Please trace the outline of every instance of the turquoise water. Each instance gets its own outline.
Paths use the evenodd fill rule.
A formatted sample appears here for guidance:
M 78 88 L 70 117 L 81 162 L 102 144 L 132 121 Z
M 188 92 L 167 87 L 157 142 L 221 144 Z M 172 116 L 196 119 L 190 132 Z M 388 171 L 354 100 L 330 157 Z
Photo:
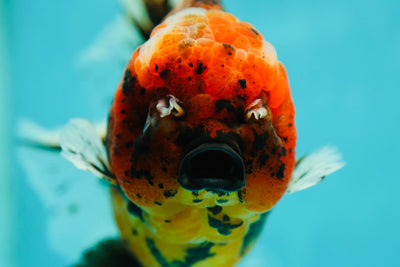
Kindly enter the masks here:
M 298 144 L 297 155 L 310 152 L 326 144 L 338 146 L 348 164 L 345 168 L 327 178 L 325 182 L 311 189 L 284 197 L 271 214 L 262 238 L 249 258 L 255 266 L 400 266 L 400 260 L 397 254 L 400 249 L 400 222 L 398 189 L 400 185 L 400 176 L 397 168 L 400 145 L 400 108 L 398 104 L 400 97 L 400 16 L 400 2 L 392 0 L 374 1 L 343 0 L 335 1 L 248 1 L 230 0 L 225 7 L 241 19 L 251 23 L 276 47 L 279 59 L 286 65 L 297 110 Z M 96 65 L 93 69 L 99 70 L 103 75 L 96 75 L 88 68 L 79 67 L 78 56 L 114 18 L 121 8 L 117 1 L 93 0 L 81 1 L 15 0 L 5 2 L 8 47 L 10 96 L 2 96 L 1 102 L 11 106 L 9 112 L 0 114 L 14 123 L 21 118 L 29 118 L 46 127 L 60 126 L 73 117 L 83 117 L 96 120 L 106 116 L 107 111 L 101 108 L 109 103 L 105 100 L 96 98 L 104 88 L 112 93 L 120 77 L 113 66 Z M 70 261 L 62 250 L 75 245 L 70 232 L 62 234 L 73 222 L 58 223 L 59 230 L 55 235 L 65 247 L 57 250 L 48 240 L 49 231 L 48 214 L 55 211 L 45 205 L 28 180 L 28 175 L 12 153 L 15 164 L 7 171 L 14 185 L 12 202 L 1 204 L 16 211 L 14 218 L 7 214 L 9 224 L 8 239 L 0 239 L 0 250 L 10 249 L 15 253 L 6 255 L 18 266 L 66 266 Z M 90 175 L 82 174 L 67 163 L 58 162 L 43 175 L 72 174 L 75 178 L 90 179 Z M 82 218 L 80 212 L 85 209 L 68 206 L 73 217 Z M 46 162 L 46 155 L 34 154 L 31 161 Z M 7 124 L 1 131 L 9 131 Z M 254 264 L 261 259 L 260 265 Z

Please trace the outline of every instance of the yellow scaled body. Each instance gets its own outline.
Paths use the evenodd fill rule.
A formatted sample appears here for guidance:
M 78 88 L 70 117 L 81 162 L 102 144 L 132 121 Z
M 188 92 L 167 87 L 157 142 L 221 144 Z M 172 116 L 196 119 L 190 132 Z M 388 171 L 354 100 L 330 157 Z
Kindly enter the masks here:
M 232 266 L 242 258 L 262 229 L 266 215 L 248 211 L 241 205 L 236 197 L 232 195 L 219 197 L 210 192 L 196 198 L 203 201 L 196 204 L 190 204 L 193 200 L 193 196 L 182 191 L 178 192 L 177 196 L 173 200 L 164 202 L 162 206 L 141 209 L 121 195 L 120 190 L 112 189 L 114 213 L 123 239 L 128 241 L 129 247 L 144 266 L 192 266 L 196 267 L 205 266 Z

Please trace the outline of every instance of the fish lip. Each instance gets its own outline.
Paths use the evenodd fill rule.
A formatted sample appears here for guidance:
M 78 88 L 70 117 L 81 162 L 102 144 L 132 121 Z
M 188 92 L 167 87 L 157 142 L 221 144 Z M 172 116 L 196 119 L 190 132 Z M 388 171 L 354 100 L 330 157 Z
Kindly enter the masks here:
M 196 191 L 204 189 L 213 190 L 219 190 L 227 192 L 236 192 L 243 188 L 245 184 L 245 166 L 240 151 L 238 151 L 239 146 L 233 146 L 229 145 L 225 142 L 214 142 L 197 143 L 196 141 L 197 146 L 190 146 L 194 148 L 189 150 L 182 160 L 179 171 L 177 182 L 185 189 L 191 191 Z

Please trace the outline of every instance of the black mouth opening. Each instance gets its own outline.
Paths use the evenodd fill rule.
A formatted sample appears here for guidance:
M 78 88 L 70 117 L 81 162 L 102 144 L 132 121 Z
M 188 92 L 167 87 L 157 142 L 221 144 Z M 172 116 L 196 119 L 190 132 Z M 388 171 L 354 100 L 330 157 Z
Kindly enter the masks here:
M 184 188 L 191 191 L 195 191 L 204 189 L 215 190 L 220 190 L 228 192 L 232 192 L 240 190 L 245 184 L 245 168 L 243 160 L 239 153 L 225 143 L 206 143 L 198 146 L 188 152 L 182 161 L 179 172 L 178 179 L 178 183 Z

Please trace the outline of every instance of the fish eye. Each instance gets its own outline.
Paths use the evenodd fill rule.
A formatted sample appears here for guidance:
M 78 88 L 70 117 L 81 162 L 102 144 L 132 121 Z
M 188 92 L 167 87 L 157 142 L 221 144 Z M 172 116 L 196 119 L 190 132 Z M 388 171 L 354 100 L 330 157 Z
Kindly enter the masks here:
M 269 111 L 268 110 L 261 99 L 255 99 L 246 109 L 246 119 L 249 120 L 253 117 L 255 118 L 253 119 L 259 120 L 263 119 L 267 116 Z
M 160 114 L 161 119 L 162 118 L 171 114 L 176 117 L 180 117 L 180 116 L 184 115 L 184 111 L 180 104 L 182 103 L 181 101 L 172 95 L 168 95 L 167 98 L 160 99 L 157 104 L 156 107 Z

